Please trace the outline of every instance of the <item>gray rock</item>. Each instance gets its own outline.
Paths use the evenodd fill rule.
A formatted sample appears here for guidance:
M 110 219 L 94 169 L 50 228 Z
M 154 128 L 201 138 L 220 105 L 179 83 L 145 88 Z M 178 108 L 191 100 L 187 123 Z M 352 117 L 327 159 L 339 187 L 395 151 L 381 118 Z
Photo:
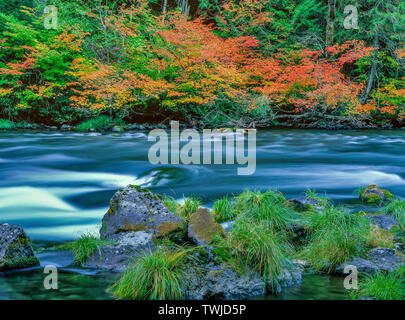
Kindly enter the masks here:
M 137 124 L 131 124 L 127 126 L 127 130 L 133 131 L 134 130 L 139 130 L 139 125 Z
M 388 215 L 367 215 L 368 220 L 369 218 L 370 223 L 378 226 L 379 228 L 387 230 L 394 226 L 398 226 L 397 222 L 395 220 L 392 216 Z
M 5 223 L 0 225 L 0 271 L 4 271 L 14 269 L 18 269 L 36 266 L 39 265 L 39 259 L 36 257 L 32 248 L 30 240 L 21 227 L 16 226 Z
M 246 275 L 239 275 L 233 270 L 223 265 L 208 264 L 198 269 L 194 269 L 189 275 L 190 276 L 187 290 L 186 299 L 197 300 L 213 299 L 226 300 L 241 300 L 266 294 L 268 286 L 266 286 L 261 276 L 257 273 L 253 273 Z M 279 278 L 281 286 L 275 290 L 280 293 L 282 288 L 298 284 L 302 281 L 302 270 L 298 267 L 294 267 L 292 271 L 285 270 L 284 274 Z
M 86 263 L 86 267 L 93 268 L 102 269 L 119 272 L 124 271 L 129 262 L 144 253 L 149 252 L 153 249 L 152 234 L 144 231 L 140 231 L 138 232 L 123 232 L 112 237 L 114 240 L 114 244 L 100 248 L 100 250 L 96 250 L 88 259 Z
M 115 240 L 115 235 L 122 232 L 139 231 L 146 231 L 157 237 L 163 237 L 180 230 L 183 226 L 181 219 L 173 213 L 169 211 L 157 195 L 148 190 L 135 186 L 129 186 L 116 192 L 113 196 L 110 202 L 110 208 L 103 218 L 100 233 L 101 237 L 107 239 Z
M 201 252 L 195 252 L 193 262 L 187 269 L 187 274 L 186 299 L 198 300 L 211 299 L 219 299 L 234 300 L 247 299 L 252 297 L 264 295 L 269 291 L 270 283 L 265 284 L 261 275 L 256 272 L 252 272 L 242 275 L 238 274 L 228 266 L 224 264 L 218 264 L 212 247 L 206 246 L 204 250 L 205 254 L 201 256 Z M 273 292 L 279 292 L 286 287 L 296 285 L 302 281 L 302 274 L 303 268 L 296 263 L 292 263 L 288 269 L 286 268 L 283 273 L 278 279 L 279 287 L 273 288 Z
M 71 131 L 73 127 L 69 125 L 65 124 L 64 123 L 61 127 L 61 130 L 64 131 Z
M 391 272 L 396 270 L 404 263 L 402 258 L 398 255 L 396 253 L 394 249 L 386 248 L 373 248 L 369 253 L 366 259 L 358 257 L 353 258 L 352 260 L 344 263 L 334 271 L 339 274 L 344 274 L 344 268 L 349 265 L 357 266 L 357 271 L 365 273 L 372 274 L 378 271 L 387 271 Z
M 310 198 L 306 197 L 299 197 L 297 198 L 289 199 L 288 201 L 296 210 L 303 211 L 313 208 L 317 210 L 323 209 L 320 203 L 315 199 Z
M 112 132 L 119 133 L 125 130 L 122 129 L 124 128 L 122 128 L 119 126 L 115 126 L 112 128 Z
M 393 271 L 400 267 L 403 263 L 404 263 L 402 258 L 398 255 L 396 253 L 394 249 L 388 248 L 374 248 L 369 252 L 368 257 L 368 258 L 378 266 L 380 270 Z
M 344 270 L 346 266 L 354 266 L 356 267 L 358 272 L 362 273 L 366 273 L 370 274 L 374 273 L 379 270 L 378 266 L 373 262 L 369 260 L 362 258 L 358 257 L 354 257 L 351 261 L 346 262 L 336 268 L 335 273 L 342 275 L 346 274 Z
M 209 267 L 201 271 L 193 272 L 187 289 L 186 299 L 197 300 L 211 299 L 238 300 L 245 299 L 256 296 L 264 295 L 266 291 L 262 278 L 258 275 L 240 276 L 234 271 L 221 265 L 216 267 L 215 266 Z

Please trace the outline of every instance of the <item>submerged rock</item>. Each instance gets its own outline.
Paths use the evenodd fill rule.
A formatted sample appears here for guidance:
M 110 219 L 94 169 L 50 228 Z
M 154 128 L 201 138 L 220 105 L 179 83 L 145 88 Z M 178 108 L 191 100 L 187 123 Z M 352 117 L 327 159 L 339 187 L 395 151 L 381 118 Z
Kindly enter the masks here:
M 378 187 L 375 185 L 371 185 L 366 188 L 363 191 L 360 195 L 360 200 L 369 204 L 379 204 L 385 201 L 395 199 L 395 198 L 388 190 L 382 189 Z
M 190 275 L 186 297 L 186 299 L 197 300 L 215 299 L 222 300 L 241 300 L 264 295 L 267 293 L 270 286 L 263 281 L 263 277 L 257 273 L 253 273 L 242 275 L 222 264 L 220 265 L 209 264 L 194 270 Z M 302 268 L 295 266 L 290 270 L 285 269 L 283 274 L 279 278 L 280 286 L 273 291 L 280 292 L 283 288 L 299 284 L 302 280 Z
M 315 209 L 318 210 L 322 209 L 322 205 L 315 199 L 314 199 L 307 197 L 299 197 L 297 198 L 289 199 L 286 203 L 286 205 L 296 210 L 301 212 Z
M 350 261 L 344 263 L 336 269 L 336 273 L 340 274 L 344 274 L 344 268 L 349 265 L 357 266 L 357 271 L 372 274 L 378 271 L 387 271 L 391 272 L 394 271 L 404 264 L 403 258 L 396 253 L 394 249 L 386 248 L 373 248 L 368 254 L 367 259 L 359 257 L 355 257 Z
M 210 213 L 207 208 L 201 208 L 191 216 L 189 220 L 188 231 L 188 237 L 195 243 L 200 246 L 205 245 L 212 243 L 216 236 L 220 236 L 225 237 L 226 233 L 222 226 L 216 222 Z
M 36 257 L 32 248 L 30 240 L 21 227 L 16 226 L 5 223 L 0 225 L 0 271 L 5 271 L 13 269 L 27 268 L 39 265 L 39 259 Z
M 135 186 L 129 186 L 116 192 L 113 196 L 110 202 L 110 208 L 103 218 L 100 233 L 101 237 L 106 239 L 115 240 L 117 234 L 124 232 L 130 232 L 145 231 L 156 237 L 162 237 L 167 236 L 182 229 L 183 225 L 181 219 L 173 213 L 169 211 L 157 195 L 148 190 Z

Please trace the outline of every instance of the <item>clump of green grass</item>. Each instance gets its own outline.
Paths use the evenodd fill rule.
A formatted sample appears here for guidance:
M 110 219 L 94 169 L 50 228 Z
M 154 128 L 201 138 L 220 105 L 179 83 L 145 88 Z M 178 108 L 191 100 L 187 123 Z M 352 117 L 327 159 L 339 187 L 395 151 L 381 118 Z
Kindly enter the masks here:
M 394 200 L 392 201 L 391 201 L 384 207 L 381 210 L 382 213 L 391 215 L 394 217 L 398 224 L 402 232 L 405 232 L 405 200 Z
M 305 193 L 305 197 L 308 199 L 315 200 L 313 201 L 317 202 L 320 207 L 327 207 L 330 205 L 330 201 L 326 197 L 318 195 L 315 190 L 308 189 Z
M 96 236 L 90 233 L 82 234 L 79 239 L 65 244 L 59 247 L 60 250 L 71 250 L 73 254 L 74 259 L 74 263 L 84 265 L 92 253 L 96 250 L 100 250 L 104 246 L 111 244 L 113 243 L 108 240 L 104 240 L 100 239 Z
M 144 300 L 148 299 L 155 300 L 181 299 L 184 297 L 185 277 L 184 263 L 191 250 L 172 250 L 160 248 L 149 254 L 145 254 L 136 260 L 128 266 L 125 272 L 121 277 L 110 289 L 116 297 L 123 299 Z
M 8 130 L 13 129 L 15 128 L 15 124 L 12 121 L 4 119 L 0 119 L 0 130 Z
M 192 197 L 188 197 L 184 199 L 184 203 L 182 204 L 181 204 L 171 197 L 166 196 L 163 198 L 163 202 L 168 209 L 184 220 L 187 220 L 193 213 L 197 212 L 201 204 L 201 202 L 198 198 Z
M 174 213 L 178 213 L 181 207 L 181 205 L 173 198 L 168 196 L 164 196 L 163 201 L 164 204 L 169 210 L 170 211 Z
M 193 213 L 197 212 L 197 211 L 201 204 L 201 201 L 197 198 L 191 197 L 189 197 L 185 199 L 180 212 L 182 213 L 180 214 L 186 218 L 189 218 Z
M 99 131 L 105 130 L 103 129 L 108 126 L 110 127 L 116 125 L 123 125 L 122 121 L 118 119 L 113 119 L 105 115 L 102 115 L 85 121 L 77 125 L 76 128 L 77 131 L 88 131 L 92 129 Z
M 214 203 L 213 210 L 213 215 L 215 219 L 218 223 L 220 223 L 228 221 L 235 219 L 236 215 L 235 211 L 232 205 L 231 200 L 227 197 L 225 197 L 219 200 L 218 200 Z
M 375 298 L 378 300 L 405 300 L 405 285 L 404 268 L 393 272 L 384 272 L 380 271 L 373 275 L 367 275 L 363 278 L 359 280 L 359 289 L 352 294 L 352 298 L 356 299 L 358 297 L 368 297 Z
M 362 213 L 351 213 L 341 208 L 330 206 L 321 212 L 315 212 L 310 216 L 311 224 L 309 231 L 309 242 L 298 256 L 310 262 L 314 270 L 326 270 L 330 272 L 337 266 L 355 256 L 359 251 L 361 247 L 366 241 L 367 236 L 369 233 L 369 225 L 367 220 Z
M 382 229 L 377 226 L 370 226 L 370 231 L 367 237 L 366 242 L 368 246 L 373 247 L 394 248 L 394 235 L 389 231 Z
M 235 210 L 237 215 L 241 215 L 259 223 L 265 221 L 269 228 L 275 231 L 285 231 L 291 228 L 293 224 L 301 223 L 302 215 L 285 205 L 286 201 L 282 194 L 279 192 L 270 190 L 263 193 L 258 191 L 246 191 L 239 195 L 235 200 Z
M 269 284 L 271 289 L 275 291 L 279 288 L 279 276 L 283 273 L 284 269 L 289 267 L 290 263 L 289 257 L 293 255 L 293 250 L 284 233 L 274 231 L 267 223 L 263 222 L 259 223 L 248 218 L 244 217 L 238 219 L 227 238 L 221 240 L 215 251 L 217 255 L 230 264 L 233 268 L 241 273 L 245 273 L 250 270 L 258 271 L 262 276 L 266 284 Z

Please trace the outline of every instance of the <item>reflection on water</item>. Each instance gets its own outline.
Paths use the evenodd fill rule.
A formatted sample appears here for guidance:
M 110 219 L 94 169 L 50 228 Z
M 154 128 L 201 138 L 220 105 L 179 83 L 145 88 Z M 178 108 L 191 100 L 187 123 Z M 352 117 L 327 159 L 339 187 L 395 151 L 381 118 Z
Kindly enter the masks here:
M 111 299 L 115 298 L 106 290 L 113 283 L 117 276 L 116 274 L 106 273 L 99 273 L 90 275 L 81 273 L 69 272 L 65 271 L 59 272 L 58 290 L 48 290 L 44 289 L 43 282 L 46 275 L 42 270 L 37 270 L 8 274 L 0 274 L 0 300 L 9 299 L 33 299 L 37 300 L 46 299 L 63 299 L 68 300 L 83 299 L 87 300 L 104 299 Z M 342 300 L 348 298 L 348 293 L 343 286 L 343 278 L 321 275 L 304 275 L 302 284 L 297 286 L 284 289 L 280 294 L 261 297 L 256 297 L 251 299 L 268 300 Z
M 105 290 L 113 283 L 116 275 L 111 274 L 101 274 L 89 275 L 73 272 L 59 271 L 58 276 L 58 290 L 46 290 L 44 287 L 44 280 L 47 274 L 44 274 L 42 269 L 36 269 L 36 270 L 7 274 L 0 273 L 0 300 L 13 299 L 32 299 L 36 300 L 49 299 L 64 300 L 87 299 L 112 299 L 112 295 Z
M 343 287 L 343 277 L 336 277 L 325 275 L 308 274 L 303 276 L 303 281 L 301 285 L 284 289 L 280 294 L 262 297 L 259 299 L 274 300 L 344 300 L 349 298 L 349 292 Z

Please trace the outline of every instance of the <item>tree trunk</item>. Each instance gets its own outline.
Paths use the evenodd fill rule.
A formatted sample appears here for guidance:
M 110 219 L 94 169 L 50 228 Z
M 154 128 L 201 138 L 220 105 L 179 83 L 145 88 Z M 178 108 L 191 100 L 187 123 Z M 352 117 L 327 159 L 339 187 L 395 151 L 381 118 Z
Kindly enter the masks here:
M 370 73 L 366 90 L 363 97 L 362 104 L 366 104 L 373 86 L 376 73 L 378 59 L 379 43 L 379 37 L 378 30 L 375 35 L 374 42 L 374 53 L 373 57 L 372 66 Z
M 326 33 L 325 44 L 325 48 L 331 47 L 333 44 L 334 24 L 335 16 L 336 4 L 336 0 L 328 0 L 328 11 L 327 20 Z
M 181 8 L 183 14 L 189 15 L 190 11 L 190 6 L 188 2 L 188 0 L 176 0 L 177 5 Z
M 163 7 L 163 15 L 165 15 L 167 11 L 167 0 L 164 0 Z

